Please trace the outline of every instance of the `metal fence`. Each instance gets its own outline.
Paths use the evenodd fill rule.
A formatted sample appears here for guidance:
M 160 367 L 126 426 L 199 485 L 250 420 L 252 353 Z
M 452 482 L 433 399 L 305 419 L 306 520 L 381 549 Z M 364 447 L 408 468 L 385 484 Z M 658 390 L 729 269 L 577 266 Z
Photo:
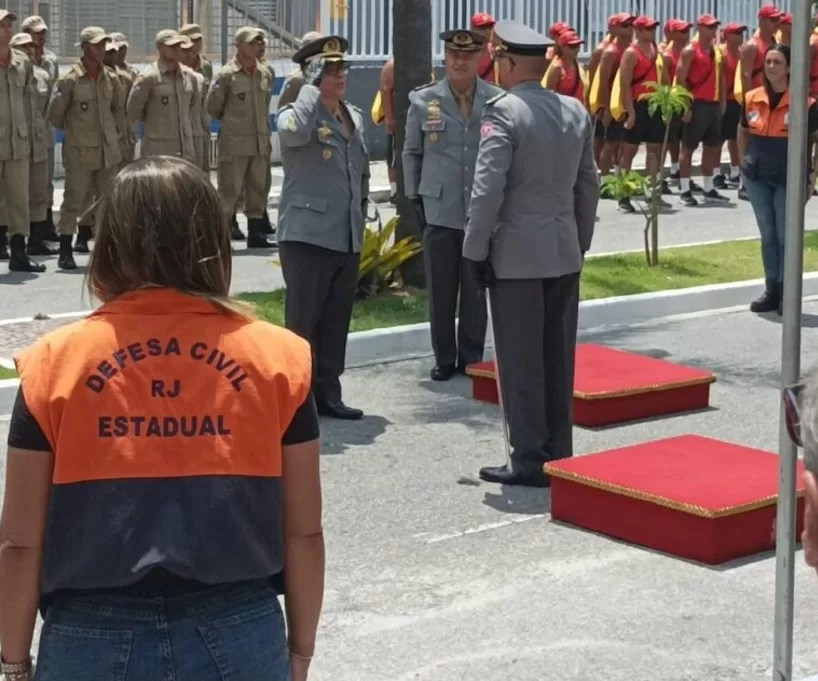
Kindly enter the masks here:
M 587 54 L 606 32 L 606 20 L 610 14 L 626 11 L 636 14 L 647 14 L 662 22 L 675 17 L 691 20 L 706 12 L 714 14 L 723 21 L 735 21 L 755 27 L 758 8 L 770 0 L 432 0 L 432 33 L 435 59 L 442 59 L 442 46 L 437 38 L 439 33 L 449 29 L 468 26 L 471 16 L 477 11 L 487 11 L 499 20 L 518 20 L 544 33 L 554 21 L 563 21 L 573 26 L 586 41 L 585 50 Z M 321 10 L 321 28 L 326 33 L 343 35 L 350 40 L 352 54 L 357 61 L 382 61 L 390 55 L 393 35 L 392 6 L 397 0 L 324 0 Z M 782 10 L 789 11 L 793 0 L 780 0 L 776 3 Z

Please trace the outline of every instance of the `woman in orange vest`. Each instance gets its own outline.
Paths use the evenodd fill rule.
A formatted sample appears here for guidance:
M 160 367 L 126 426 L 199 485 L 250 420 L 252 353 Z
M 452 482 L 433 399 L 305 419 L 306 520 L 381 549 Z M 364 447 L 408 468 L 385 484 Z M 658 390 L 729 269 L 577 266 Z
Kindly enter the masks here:
M 788 125 L 790 113 L 790 47 L 775 44 L 768 49 L 764 63 L 764 85 L 745 94 L 738 140 L 742 159 L 741 168 L 750 202 L 753 208 L 761 237 L 761 252 L 766 284 L 764 294 L 751 304 L 751 311 L 761 313 L 777 310 L 781 315 L 785 235 L 786 191 L 788 154 Z M 809 97 L 808 128 L 810 148 L 814 150 L 818 126 L 818 107 L 814 98 Z M 816 160 L 812 154 L 803 160 L 809 167 L 808 197 L 812 192 Z
M 20 386 L 10 423 L 0 549 L 0 646 L 4 679 L 28 681 L 33 677 L 29 653 L 38 608 L 44 617 L 37 660 L 37 679 L 151 681 L 162 679 L 306 681 L 322 604 L 324 570 L 317 411 L 311 393 L 311 352 L 307 343 L 288 331 L 263 322 L 228 298 L 231 275 L 230 235 L 217 192 L 198 168 L 180 159 L 157 157 L 138 160 L 122 170 L 101 202 L 95 246 L 87 274 L 88 288 L 102 304 L 86 318 L 49 333 L 16 358 Z M 276 596 L 285 597 L 286 620 Z
M 574 31 L 567 31 L 560 34 L 554 47 L 555 53 L 555 62 L 549 71 L 546 83 L 546 88 L 566 96 L 574 98 L 585 104 L 585 89 L 581 69 L 577 59 L 579 48 L 584 42 Z

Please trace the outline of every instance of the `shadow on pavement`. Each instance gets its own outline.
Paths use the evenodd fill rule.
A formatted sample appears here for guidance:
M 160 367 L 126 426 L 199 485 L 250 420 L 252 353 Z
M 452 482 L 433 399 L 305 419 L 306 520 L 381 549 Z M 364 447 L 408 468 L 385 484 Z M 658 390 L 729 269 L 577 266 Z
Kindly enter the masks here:
M 551 489 L 541 489 L 506 486 L 496 486 L 498 492 L 487 491 L 483 500 L 483 504 L 499 512 L 520 515 L 542 515 L 550 512 L 551 500 Z
M 335 456 L 345 453 L 349 448 L 374 444 L 379 436 L 384 434 L 388 425 L 392 425 L 392 422 L 383 417 L 376 415 L 368 415 L 359 421 L 340 421 L 322 418 L 320 422 L 321 434 L 321 455 Z
M 10 272 L 7 270 L 4 271 L 0 271 L 0 284 L 11 285 L 21 285 L 42 275 L 32 273 Z

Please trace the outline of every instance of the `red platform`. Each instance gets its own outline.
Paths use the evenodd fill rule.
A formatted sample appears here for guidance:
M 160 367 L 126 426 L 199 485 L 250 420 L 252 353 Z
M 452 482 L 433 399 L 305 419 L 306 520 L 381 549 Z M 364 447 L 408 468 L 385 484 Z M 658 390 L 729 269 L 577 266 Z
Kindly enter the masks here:
M 576 350 L 575 390 L 573 403 L 574 423 L 579 426 L 594 427 L 706 408 L 709 404 L 710 386 L 716 379 L 713 373 L 625 351 L 592 344 L 579 344 Z M 498 404 L 494 361 L 467 366 L 466 372 L 471 378 L 474 399 Z
M 713 565 L 762 552 L 774 548 L 778 474 L 778 457 L 771 453 L 694 435 L 687 435 L 555 462 L 544 466 L 551 479 L 551 514 L 553 519 L 673 555 Z M 798 482 L 798 537 L 803 530 L 803 487 L 800 481 L 803 468 L 799 461 Z

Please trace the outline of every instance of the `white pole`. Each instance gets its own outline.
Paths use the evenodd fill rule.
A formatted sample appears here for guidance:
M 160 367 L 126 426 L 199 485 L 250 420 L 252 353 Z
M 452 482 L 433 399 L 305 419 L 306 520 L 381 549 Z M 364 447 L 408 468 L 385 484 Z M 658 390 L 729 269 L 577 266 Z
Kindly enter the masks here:
M 488 320 L 488 328 L 491 334 L 491 340 L 496 386 L 498 394 L 498 400 L 501 412 L 501 416 L 503 429 L 503 442 L 507 468 L 511 471 L 512 469 L 509 428 L 504 402 L 501 377 L 495 341 L 496 335 L 494 332 L 494 319 L 493 315 L 489 289 L 485 290 Z
M 794 0 L 792 38 L 786 212 L 782 353 L 781 386 L 797 383 L 800 376 L 800 364 L 803 258 L 803 234 L 808 181 L 807 168 L 808 143 L 807 132 L 808 57 L 811 26 L 810 0 Z M 796 519 L 796 489 L 797 451 L 787 434 L 782 405 L 779 440 L 779 486 L 776 533 L 776 580 L 773 681 L 792 681 L 794 594 L 794 571 Z

